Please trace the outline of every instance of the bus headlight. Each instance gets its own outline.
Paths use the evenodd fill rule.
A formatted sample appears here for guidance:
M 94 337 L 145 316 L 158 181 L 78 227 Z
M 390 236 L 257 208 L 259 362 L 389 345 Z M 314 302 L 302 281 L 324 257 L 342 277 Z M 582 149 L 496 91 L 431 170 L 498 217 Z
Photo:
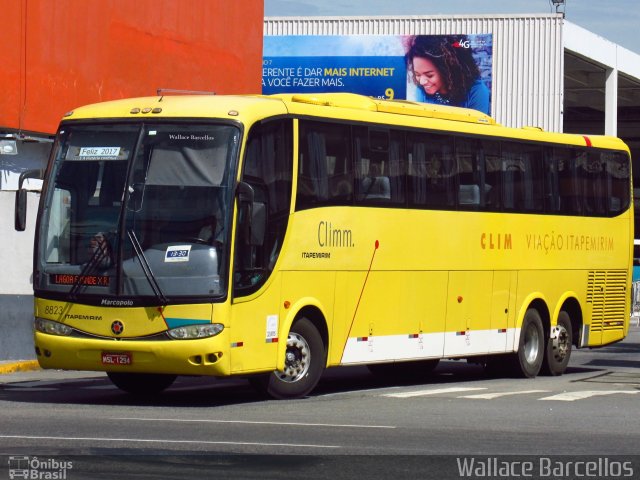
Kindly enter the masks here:
M 225 327 L 221 324 L 214 323 L 212 324 L 203 324 L 183 326 L 169 330 L 167 332 L 173 339 L 194 339 L 212 337 L 220 333 Z
M 37 331 L 53 335 L 66 336 L 72 334 L 72 328 L 64 324 L 57 322 L 41 318 L 36 317 L 35 319 L 34 326 Z

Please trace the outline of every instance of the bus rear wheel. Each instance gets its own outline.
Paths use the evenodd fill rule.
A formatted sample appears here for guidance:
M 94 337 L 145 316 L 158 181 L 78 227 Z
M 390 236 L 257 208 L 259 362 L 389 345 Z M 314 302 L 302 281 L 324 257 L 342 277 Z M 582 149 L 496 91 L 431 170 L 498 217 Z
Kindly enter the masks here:
M 169 387 L 174 382 L 177 377 L 176 375 L 164 374 L 127 373 L 120 372 L 106 372 L 112 383 L 121 390 L 136 395 L 150 395 L 159 393 Z
M 573 340 L 571 322 L 569 315 L 566 311 L 561 311 L 558 318 L 557 325 L 551 335 L 547 343 L 544 361 L 542 368 L 543 373 L 553 376 L 563 375 L 568 365 L 571 354 Z
M 525 314 L 521 329 L 518 350 L 512 358 L 512 363 L 515 375 L 528 378 L 533 378 L 540 372 L 544 357 L 544 332 L 541 318 L 539 312 L 533 308 L 529 308 Z
M 286 399 L 303 397 L 313 390 L 322 376 L 326 362 L 326 351 L 324 343 L 320 334 L 315 326 L 309 319 L 302 317 L 293 324 L 288 336 L 285 354 L 285 368 L 281 371 L 277 370 L 265 376 L 255 377 L 251 380 L 251 384 L 260 391 L 275 399 Z

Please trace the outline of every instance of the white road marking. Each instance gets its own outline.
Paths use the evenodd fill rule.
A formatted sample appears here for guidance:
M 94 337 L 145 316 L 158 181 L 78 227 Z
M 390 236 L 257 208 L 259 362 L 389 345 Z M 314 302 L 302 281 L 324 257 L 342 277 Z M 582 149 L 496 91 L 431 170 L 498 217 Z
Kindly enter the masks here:
M 618 390 L 592 390 L 590 391 L 583 391 L 567 392 L 547 397 L 541 398 L 539 400 L 571 401 L 574 401 L 588 398 L 596 396 L 600 396 L 618 394 L 636 394 L 640 391 Z
M 267 421 L 251 421 L 229 420 L 201 419 L 186 419 L 164 418 L 152 418 L 130 417 L 126 417 L 124 418 L 111 418 L 111 420 L 122 421 L 122 420 L 131 421 L 147 421 L 170 422 L 182 422 L 186 423 L 193 422 L 197 423 L 238 424 L 263 425 L 291 426 L 314 427 L 349 428 L 395 429 L 395 426 L 375 425 L 336 424 L 310 423 L 285 422 Z
M 546 393 L 550 390 L 528 390 L 524 391 L 500 392 L 494 393 L 478 394 L 472 395 L 460 396 L 456 398 L 481 399 L 493 399 L 498 398 L 504 396 L 519 395 L 523 394 L 542 393 Z
M 196 444 L 219 445 L 251 446 L 282 447 L 316 448 L 323 449 L 336 449 L 345 447 L 334 445 L 294 444 L 280 443 L 244 442 L 218 441 L 196 440 L 147 439 L 117 438 L 83 437 L 42 436 L 3 435 L 0 435 L 0 439 L 14 439 L 37 440 L 72 441 L 114 442 L 129 443 L 149 443 L 172 444 Z
M 324 398 L 342 396 L 357 394 L 369 393 L 373 392 L 378 393 L 382 390 L 395 390 L 401 387 L 390 387 L 384 388 L 376 387 L 369 389 L 364 389 L 349 391 L 345 391 L 330 393 L 326 394 L 314 395 L 314 398 Z
M 488 388 L 480 387 L 448 387 L 450 388 L 431 389 L 397 393 L 385 394 L 380 396 L 395 398 L 410 398 L 420 396 L 424 396 L 441 394 L 445 394 L 469 391 L 486 390 Z

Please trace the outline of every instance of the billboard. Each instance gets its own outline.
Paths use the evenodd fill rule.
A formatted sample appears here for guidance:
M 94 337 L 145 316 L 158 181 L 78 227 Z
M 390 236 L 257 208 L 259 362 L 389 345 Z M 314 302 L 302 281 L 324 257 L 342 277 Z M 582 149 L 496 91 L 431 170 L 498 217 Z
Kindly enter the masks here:
M 264 36 L 262 83 L 262 94 L 290 93 L 351 92 L 379 98 L 400 99 L 472 108 L 490 114 L 492 73 L 492 34 L 475 34 L 471 35 L 407 35 Z

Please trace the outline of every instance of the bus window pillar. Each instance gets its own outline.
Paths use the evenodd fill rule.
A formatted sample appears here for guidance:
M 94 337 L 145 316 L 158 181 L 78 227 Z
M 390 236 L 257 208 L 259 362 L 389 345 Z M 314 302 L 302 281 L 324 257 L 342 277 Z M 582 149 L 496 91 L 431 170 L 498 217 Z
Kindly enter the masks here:
M 617 136 L 617 115 L 618 75 L 618 70 L 615 68 L 607 68 L 605 74 L 606 77 L 605 82 L 605 135 Z

